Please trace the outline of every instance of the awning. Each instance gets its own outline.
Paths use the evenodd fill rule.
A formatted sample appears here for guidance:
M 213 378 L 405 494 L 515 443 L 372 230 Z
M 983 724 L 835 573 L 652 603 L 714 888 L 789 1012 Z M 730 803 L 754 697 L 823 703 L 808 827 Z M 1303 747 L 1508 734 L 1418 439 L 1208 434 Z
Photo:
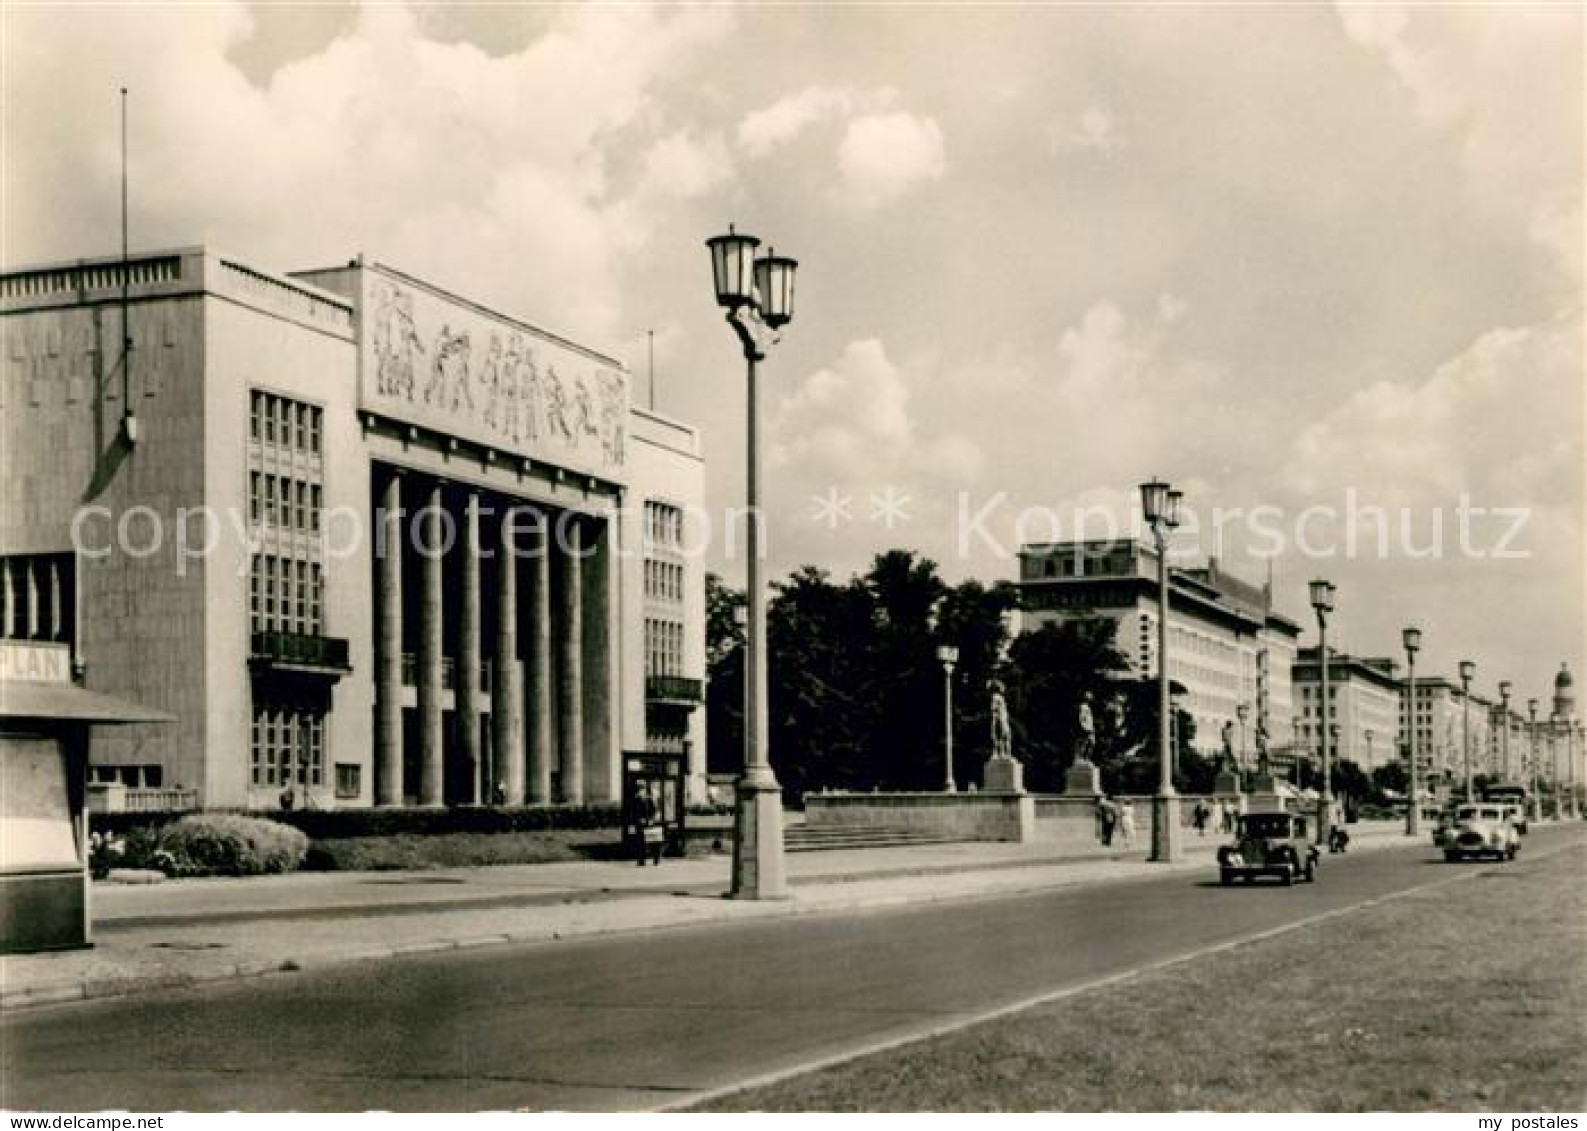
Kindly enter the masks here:
M 70 683 L 21 681 L 0 681 L 0 719 L 51 720 L 99 724 L 174 722 L 175 716 L 121 699 L 82 688 Z

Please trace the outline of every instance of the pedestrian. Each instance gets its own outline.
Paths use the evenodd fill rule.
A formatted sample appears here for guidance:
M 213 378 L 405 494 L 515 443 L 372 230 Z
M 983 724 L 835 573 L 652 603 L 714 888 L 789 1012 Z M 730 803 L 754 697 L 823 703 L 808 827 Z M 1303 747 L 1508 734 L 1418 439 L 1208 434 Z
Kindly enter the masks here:
M 1221 831 L 1225 834 L 1232 834 L 1234 830 L 1234 820 L 1235 810 L 1233 804 L 1225 800 L 1219 803 Z
M 1098 812 L 1100 824 L 1100 838 L 1103 846 L 1111 846 L 1118 817 L 1118 808 L 1112 800 L 1104 796 L 1098 802 Z
M 644 866 L 648 858 L 659 868 L 665 843 L 665 827 L 662 815 L 649 789 L 645 789 L 639 794 L 637 823 L 638 827 L 637 866 Z
M 1119 803 L 1119 831 L 1123 845 L 1127 848 L 1132 847 L 1135 833 L 1135 822 L 1133 806 L 1131 800 L 1125 799 Z
M 1210 810 L 1205 799 L 1199 799 L 1195 805 L 1192 812 L 1193 826 L 1199 836 L 1205 836 Z

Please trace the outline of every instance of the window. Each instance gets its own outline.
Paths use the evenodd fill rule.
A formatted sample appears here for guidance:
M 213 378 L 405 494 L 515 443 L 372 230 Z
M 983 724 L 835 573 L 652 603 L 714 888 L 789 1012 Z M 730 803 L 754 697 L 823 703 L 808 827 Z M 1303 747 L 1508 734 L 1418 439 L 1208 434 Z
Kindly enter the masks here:
M 358 799 L 361 795 L 361 765 L 338 762 L 335 766 L 335 796 L 339 799 Z
M 265 702 L 255 704 L 252 729 L 251 780 L 253 785 L 266 788 L 292 785 L 321 786 L 324 779 L 324 715 L 321 711 Z
M 24 554 L 0 556 L 0 638 L 27 641 L 57 642 L 75 645 L 76 571 L 74 553 Z

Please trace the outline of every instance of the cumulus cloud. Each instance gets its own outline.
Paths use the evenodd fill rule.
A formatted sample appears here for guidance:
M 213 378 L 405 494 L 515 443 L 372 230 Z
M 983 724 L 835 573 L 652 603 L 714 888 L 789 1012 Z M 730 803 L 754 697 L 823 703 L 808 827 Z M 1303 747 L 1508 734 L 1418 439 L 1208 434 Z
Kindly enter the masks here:
M 1460 140 L 1462 162 L 1474 192 L 1496 213 L 1513 216 L 1533 239 L 1553 251 L 1560 266 L 1579 283 L 1582 263 L 1583 101 L 1583 11 L 1576 5 L 1482 5 L 1430 8 L 1373 1 L 1337 5 L 1346 34 L 1364 47 L 1381 55 L 1426 122 Z
M 1535 327 L 1493 329 L 1419 381 L 1380 381 L 1360 390 L 1332 412 L 1300 432 L 1281 481 L 1298 496 L 1317 496 L 1348 482 L 1384 501 L 1408 505 L 1446 503 L 1463 491 L 1494 505 L 1535 505 L 1570 508 L 1580 503 L 1582 461 L 1582 322 L 1574 317 Z
M 214 240 L 282 270 L 365 250 L 572 333 L 604 338 L 620 324 L 619 262 L 649 238 L 668 199 L 706 192 L 724 177 L 723 143 L 685 130 L 653 138 L 651 93 L 729 26 L 731 15 L 716 9 L 583 6 L 558 11 L 543 34 L 515 51 L 492 55 L 469 43 L 433 40 L 407 7 L 366 6 L 345 32 L 256 85 L 229 60 L 252 26 L 243 6 L 220 4 L 194 8 L 108 9 L 85 21 L 72 9 L 25 9 L 8 15 L 3 114 L 8 151 L 30 157 L 4 163 L 4 218 L 8 258 L 99 253 L 114 245 L 115 87 L 131 87 L 134 242 L 143 246 Z M 614 192 L 606 175 L 614 145 L 649 144 L 639 184 L 626 195 Z M 59 82 L 68 59 L 73 82 Z M 64 123 L 74 144 L 61 144 Z
M 750 156 L 760 157 L 794 140 L 809 127 L 822 121 L 847 114 L 857 97 L 848 90 L 819 87 L 811 87 L 782 98 L 768 107 L 746 114 L 737 128 L 738 143 Z
M 900 111 L 858 117 L 850 123 L 838 148 L 837 159 L 844 198 L 864 209 L 874 208 L 894 201 L 921 183 L 941 179 L 947 166 L 943 133 L 934 120 Z

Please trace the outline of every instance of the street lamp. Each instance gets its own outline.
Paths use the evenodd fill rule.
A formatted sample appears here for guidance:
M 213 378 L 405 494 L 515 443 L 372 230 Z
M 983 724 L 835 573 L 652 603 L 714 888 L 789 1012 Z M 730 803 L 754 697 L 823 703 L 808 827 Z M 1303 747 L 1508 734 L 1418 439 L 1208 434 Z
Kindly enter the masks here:
M 708 239 L 716 297 L 740 342 L 747 367 L 747 626 L 745 652 L 744 768 L 737 787 L 732 895 L 740 899 L 778 899 L 786 896 L 781 799 L 781 790 L 769 763 L 768 690 L 765 658 L 766 610 L 761 576 L 760 533 L 760 416 L 756 369 L 776 331 L 792 320 L 796 261 L 770 252 L 758 255 L 759 239 L 735 231 L 731 224 L 728 233 Z
M 1475 795 L 1470 738 L 1469 715 L 1469 687 L 1475 673 L 1475 663 L 1464 659 L 1459 665 L 1459 673 L 1463 690 L 1463 697 L 1462 701 L 1463 755 L 1465 783 L 1465 800 L 1469 803 L 1475 800 Z
M 1407 696 L 1406 724 L 1408 736 L 1409 780 L 1409 803 L 1407 811 L 1406 836 L 1419 836 L 1420 824 L 1419 772 L 1417 744 L 1416 689 L 1414 673 L 1415 657 L 1421 646 L 1421 630 L 1411 625 L 1402 630 L 1402 643 L 1407 656 Z
M 1319 630 L 1320 703 L 1321 718 L 1319 729 L 1321 772 L 1321 798 L 1315 835 L 1318 844 L 1326 843 L 1332 828 L 1332 790 L 1331 786 L 1330 741 L 1329 665 L 1326 632 L 1327 614 L 1333 611 L 1336 587 L 1327 579 L 1316 579 L 1309 583 L 1310 602 L 1316 613 Z
M 1499 683 L 1498 688 L 1501 698 L 1501 757 L 1503 768 L 1503 775 L 1506 782 L 1513 781 L 1513 773 L 1510 760 L 1509 743 L 1510 718 L 1509 705 L 1512 688 L 1511 682 L 1506 680 Z
M 1153 799 L 1153 828 L 1151 861 L 1169 863 L 1179 859 L 1179 816 L 1172 774 L 1170 681 L 1168 659 L 1169 576 L 1167 557 L 1168 533 L 1179 525 L 1182 493 L 1156 478 L 1140 486 L 1143 515 L 1151 529 L 1158 559 L 1158 680 L 1160 769 L 1158 790 Z
M 937 657 L 942 664 L 944 675 L 944 742 L 945 792 L 952 793 L 956 791 L 953 750 L 954 735 L 953 702 L 953 674 L 959 655 L 958 647 L 950 645 L 942 645 L 937 648 Z
M 1245 771 L 1247 758 L 1246 725 L 1249 715 L 1249 703 L 1242 702 L 1237 705 L 1236 712 L 1240 730 L 1239 759 L 1239 769 L 1242 773 Z
M 1529 746 L 1532 771 L 1532 812 L 1530 817 L 1534 820 L 1541 821 L 1540 777 L 1538 763 L 1537 734 L 1537 716 L 1538 700 L 1532 697 L 1528 702 L 1529 724 Z

